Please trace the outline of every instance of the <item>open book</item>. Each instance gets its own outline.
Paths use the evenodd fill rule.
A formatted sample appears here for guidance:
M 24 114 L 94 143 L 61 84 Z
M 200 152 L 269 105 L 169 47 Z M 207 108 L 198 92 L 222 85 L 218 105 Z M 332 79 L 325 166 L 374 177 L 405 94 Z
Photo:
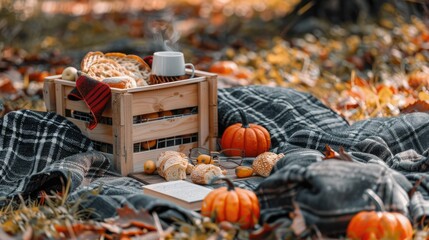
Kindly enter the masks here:
M 212 189 L 183 180 L 179 180 L 175 181 L 172 181 L 153 184 L 143 186 L 143 190 L 144 194 L 158 198 L 161 198 L 167 200 L 185 208 L 192 210 L 200 210 L 202 205 L 202 201 Z

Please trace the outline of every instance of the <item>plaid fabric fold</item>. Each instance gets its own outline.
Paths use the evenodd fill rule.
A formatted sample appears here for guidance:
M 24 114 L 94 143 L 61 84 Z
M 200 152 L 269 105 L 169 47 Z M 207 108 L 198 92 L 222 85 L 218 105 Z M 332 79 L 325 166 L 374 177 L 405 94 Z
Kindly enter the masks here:
M 26 110 L 7 113 L 0 121 L 0 207 L 6 206 L 11 201 L 19 195 L 35 199 L 42 191 L 49 193 L 62 191 L 66 183 L 70 180 L 70 193 L 66 201 L 79 203 L 81 209 L 92 209 L 93 214 L 89 218 L 102 220 L 117 215 L 117 209 L 126 205 L 135 209 L 145 208 L 152 212 L 156 210 L 165 228 L 171 224 L 172 219 L 179 219 L 185 222 L 190 222 L 192 217 L 197 214 L 176 206 L 169 202 L 147 196 L 142 193 L 141 183 L 131 178 L 121 176 L 114 169 L 110 159 L 100 152 L 94 150 L 92 142 L 80 132 L 79 128 L 65 118 L 52 112 L 38 112 Z
M 218 96 L 219 136 L 221 136 L 225 128 L 234 123 L 241 122 L 237 109 L 245 110 L 250 122 L 262 125 L 270 132 L 272 140 L 271 151 L 285 154 L 284 158 L 277 163 L 271 175 L 254 188 L 260 200 L 262 208 L 261 223 L 290 222 L 289 213 L 293 210 L 292 201 L 296 201 L 300 207 L 308 224 L 313 224 L 326 233 L 337 233 L 343 231 L 353 212 L 348 207 L 355 207 L 357 211 L 370 207 L 362 198 L 362 189 L 372 186 L 385 203 L 388 209 L 404 213 L 417 225 L 422 223 L 421 219 L 429 219 L 429 113 L 405 114 L 397 117 L 368 119 L 350 125 L 340 116 L 311 95 L 291 89 L 260 86 L 243 87 L 219 89 Z M 353 160 L 349 167 L 344 167 L 342 162 L 325 162 L 323 160 L 326 144 L 337 152 L 341 146 Z M 410 200 L 406 194 L 419 179 L 423 179 L 416 193 Z M 386 177 L 378 179 L 372 174 L 380 173 L 382 169 L 387 169 Z M 325 171 L 315 171 L 316 167 Z M 347 190 L 348 195 L 340 190 Z M 354 176 L 354 180 L 347 178 Z M 360 201 L 355 200 L 359 197 Z
M 61 176 L 51 171 L 45 171 L 53 164 L 61 160 L 76 154 L 93 150 L 92 142 L 86 137 L 81 134 L 80 129 L 65 118 L 52 112 L 45 113 L 26 110 L 7 113 L 3 118 L 0 118 L 0 196 L 7 196 L 24 193 L 31 194 L 39 189 L 43 188 L 48 191 L 56 189 L 55 182 L 59 183 Z M 56 179 L 59 181 L 51 181 L 51 179 Z
M 106 84 L 84 75 L 81 75 L 76 81 L 76 86 L 68 95 L 68 99 L 76 101 L 81 100 L 85 102 L 89 109 L 92 117 L 90 123 L 89 121 L 88 129 L 92 130 L 96 127 L 100 119 L 105 108 L 111 97 L 111 91 L 110 87 Z

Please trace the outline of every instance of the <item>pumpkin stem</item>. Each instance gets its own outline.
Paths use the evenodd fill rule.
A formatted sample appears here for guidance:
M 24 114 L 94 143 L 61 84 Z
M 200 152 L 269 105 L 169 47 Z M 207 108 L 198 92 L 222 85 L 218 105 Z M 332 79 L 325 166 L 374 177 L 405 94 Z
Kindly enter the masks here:
M 209 184 L 210 184 L 210 185 L 219 180 L 223 180 L 226 181 L 227 185 L 227 190 L 230 191 L 236 190 L 235 189 L 235 187 L 232 181 L 228 178 L 224 176 L 217 176 L 211 180 Z
M 366 189 L 364 193 L 365 194 L 366 194 L 373 203 L 374 201 L 374 203 L 376 207 L 376 211 L 380 211 L 383 212 L 385 211 L 385 207 L 381 198 L 371 189 Z
M 249 123 L 247 117 L 242 109 L 238 109 L 239 113 L 241 117 L 241 121 L 242 125 L 243 128 L 247 128 L 249 127 Z

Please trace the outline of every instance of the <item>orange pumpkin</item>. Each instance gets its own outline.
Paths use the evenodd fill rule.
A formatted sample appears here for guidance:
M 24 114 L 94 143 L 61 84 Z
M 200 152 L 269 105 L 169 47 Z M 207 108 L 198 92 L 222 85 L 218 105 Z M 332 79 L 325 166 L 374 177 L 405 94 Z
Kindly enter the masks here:
M 155 161 L 151 160 L 148 160 L 144 162 L 144 173 L 148 174 L 152 174 L 154 173 L 156 169 L 156 165 Z
M 197 157 L 196 162 L 198 164 L 212 164 L 214 163 L 212 157 L 209 155 L 205 154 L 201 154 Z
M 255 124 L 249 123 L 245 114 L 242 110 L 238 110 L 240 114 L 242 123 L 237 123 L 230 126 L 226 128 L 221 138 L 221 148 L 224 149 L 232 148 L 243 149 L 246 157 L 255 157 L 262 153 L 267 151 L 270 149 L 271 141 L 269 132 L 263 127 L 259 125 Z M 230 154 L 234 154 L 235 151 L 230 151 L 229 150 Z M 226 151 L 225 154 L 229 154 Z
M 363 211 L 354 216 L 350 222 L 347 229 L 347 236 L 351 239 L 386 239 L 399 240 L 412 239 L 413 233 L 413 228 L 408 218 L 402 214 L 393 212 L 388 212 L 384 211 L 384 207 L 380 198 L 371 190 L 367 190 L 366 192 L 371 199 L 376 203 L 376 211 Z
M 226 181 L 228 187 L 221 187 L 210 192 L 204 199 L 202 204 L 201 213 L 204 216 L 211 217 L 215 217 L 217 222 L 227 221 L 233 223 L 238 223 L 242 229 L 248 229 L 253 228 L 258 221 L 260 214 L 260 209 L 259 202 L 255 194 L 251 191 L 239 188 L 234 186 L 231 180 L 225 177 L 218 177 L 213 179 L 213 181 L 222 180 Z
M 252 176 L 254 172 L 254 169 L 252 167 L 246 166 L 239 166 L 235 168 L 235 175 L 239 178 L 244 178 Z
M 223 60 L 225 61 L 218 61 L 212 64 L 209 69 L 209 72 L 216 73 L 224 75 L 227 75 L 232 74 L 238 70 L 238 66 L 235 62 L 227 60 Z

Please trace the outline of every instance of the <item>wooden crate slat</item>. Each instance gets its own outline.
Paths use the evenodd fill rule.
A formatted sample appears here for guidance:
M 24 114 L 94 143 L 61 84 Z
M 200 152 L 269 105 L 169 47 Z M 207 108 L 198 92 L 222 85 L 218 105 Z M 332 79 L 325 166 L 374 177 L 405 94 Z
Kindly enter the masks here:
M 54 79 L 48 77 L 44 79 L 43 94 L 45 105 L 47 111 L 56 111 L 56 101 L 55 86 Z
M 122 102 L 121 96 L 113 93 L 111 100 L 118 104 L 112 105 L 112 110 L 113 116 L 112 120 L 113 136 L 113 152 L 115 168 L 122 174 L 126 172 L 125 165 L 125 144 L 124 139 L 125 141 L 124 127 L 121 123 L 121 114 L 122 116 L 121 106 L 120 102 Z
M 214 150 L 216 150 L 217 146 L 218 130 L 218 110 L 217 103 L 218 105 L 217 84 L 217 75 L 213 74 L 210 74 L 210 76 L 207 76 L 207 81 L 209 85 L 209 124 L 210 132 L 209 149 Z
M 205 82 L 200 82 L 198 85 L 198 100 L 199 112 L 198 117 L 199 115 L 198 123 L 199 121 L 198 143 L 200 147 L 210 148 L 209 147 L 209 124 L 207 124 L 209 121 L 209 108 L 208 87 L 208 83 L 207 81 Z
M 169 82 L 167 83 L 150 85 L 146 86 L 142 86 L 134 88 L 127 89 L 126 91 L 130 93 L 139 92 L 150 91 L 154 90 L 158 90 L 166 88 L 174 88 L 178 86 L 182 86 L 184 85 L 197 83 L 202 81 L 206 81 L 205 77 L 201 76 L 198 76 L 191 79 L 177 80 L 179 81 Z
M 134 133 L 132 139 L 133 143 L 138 143 L 140 142 L 152 140 L 164 138 L 172 136 L 177 136 L 195 133 L 197 133 L 199 129 L 198 120 L 198 114 L 194 114 L 185 116 L 169 118 L 160 120 L 152 121 L 147 122 L 139 124 L 134 124 L 132 132 Z
M 109 144 L 113 144 L 113 140 L 112 127 L 109 125 L 103 124 L 99 124 L 92 130 L 87 129 L 87 123 L 84 121 L 68 117 L 67 118 L 68 120 L 72 122 L 77 126 L 78 126 L 82 133 L 83 134 L 92 140 L 100 142 L 108 143 Z
M 131 141 L 132 131 L 132 122 L 131 107 L 125 108 L 123 106 L 131 106 L 132 98 L 132 94 L 128 94 L 112 93 L 112 101 L 116 104 L 112 104 L 112 112 L 113 116 L 112 121 L 114 143 L 113 146 L 113 153 L 115 160 L 115 166 L 122 175 L 126 175 L 131 171 L 133 163 L 132 155 L 133 153 L 133 146 Z
M 65 101 L 65 105 L 66 109 L 74 110 L 84 112 L 89 113 L 89 110 L 84 101 L 73 101 L 66 99 Z
M 158 149 L 135 153 L 133 155 L 133 168 L 131 172 L 142 172 L 143 170 L 143 166 L 145 161 L 150 160 L 156 161 L 161 153 L 167 151 L 178 151 L 184 153 L 188 155 L 190 149 L 194 147 L 197 147 L 198 143 L 187 143 L 189 144 L 185 144 Z
M 63 100 L 65 105 L 66 110 L 67 109 L 79 111 L 87 113 L 89 113 L 89 109 L 83 100 L 77 101 L 68 100 L 67 95 L 73 90 L 74 86 L 64 85 L 63 84 L 64 90 L 64 96 L 65 96 Z M 103 111 L 103 115 L 102 116 L 111 118 L 112 116 L 111 104 L 110 103 L 106 105 L 106 109 Z
M 125 162 L 123 163 L 122 170 L 122 175 L 125 175 L 132 171 L 134 163 L 133 160 L 133 144 L 132 140 L 133 132 L 133 123 L 132 108 L 130 107 L 125 107 L 127 106 L 131 106 L 133 97 L 133 95 L 128 93 L 124 93 L 126 94 L 122 94 L 123 99 L 124 100 L 120 103 L 123 104 L 122 109 L 124 121 L 124 133 L 125 155 Z
M 60 84 L 55 83 L 55 92 L 56 106 L 56 110 L 57 114 L 64 116 L 65 116 L 64 96 L 64 87 Z
M 194 84 L 179 86 L 172 88 L 166 88 L 157 90 L 140 92 L 133 92 L 133 102 L 132 106 L 133 112 L 133 116 L 162 111 L 197 106 L 197 99 L 198 95 L 197 91 L 197 86 L 198 85 Z
M 64 95 L 66 99 L 67 97 L 67 96 L 74 88 L 74 86 L 63 85 L 64 89 Z
M 89 109 L 83 100 L 79 101 L 73 101 L 68 99 L 64 99 L 65 103 L 65 108 L 70 110 L 81 111 L 79 112 L 89 113 Z M 102 116 L 105 117 L 111 118 L 112 116 L 111 104 L 108 104 L 103 112 Z

